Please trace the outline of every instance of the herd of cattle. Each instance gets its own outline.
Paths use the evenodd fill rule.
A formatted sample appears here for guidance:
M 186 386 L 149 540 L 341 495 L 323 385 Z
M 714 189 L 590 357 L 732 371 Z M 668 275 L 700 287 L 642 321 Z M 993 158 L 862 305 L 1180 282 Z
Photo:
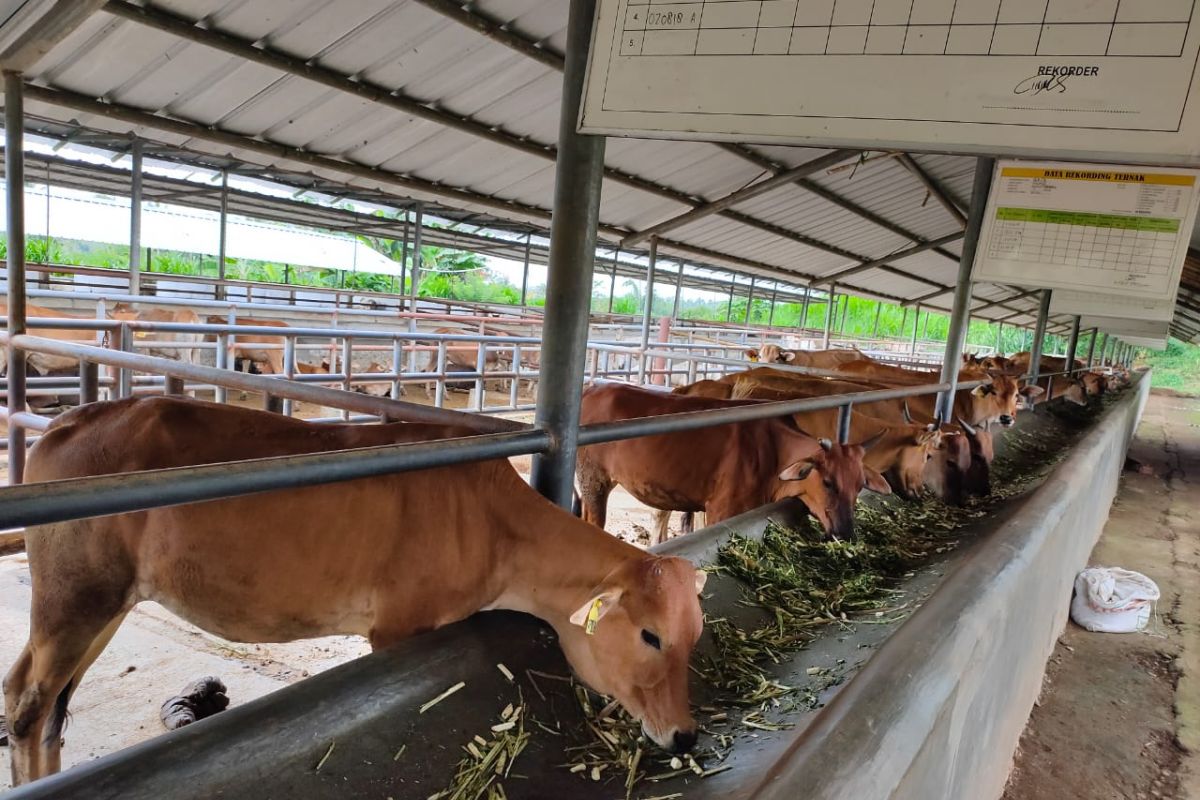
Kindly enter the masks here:
M 578 480 L 583 520 L 544 499 L 506 458 L 31 527 L 26 538 L 32 591 L 30 637 L 3 683 L 15 785 L 60 770 L 62 731 L 72 694 L 133 606 L 152 600 L 211 633 L 241 642 L 276 642 L 338 634 L 365 636 L 376 649 L 491 608 L 532 613 L 553 626 L 570 664 L 582 680 L 623 704 L 653 741 L 673 753 L 689 750 L 698 736 L 688 697 L 689 658 L 704 625 L 698 596 L 706 577 L 687 560 L 646 552 L 602 531 L 608 494 L 617 484 L 659 511 L 705 512 L 711 523 L 782 498 L 798 497 L 830 535 L 852 536 L 854 504 L 862 489 L 913 495 L 928 488 L 951 503 L 989 490 L 990 424 L 1012 425 L 1017 411 L 1054 396 L 1082 403 L 1129 380 L 1122 369 L 1024 384 L 1027 357 L 967 359 L 960 377 L 987 383 L 955 394 L 953 420 L 936 419 L 932 395 L 855 405 L 848 444 L 836 442 L 836 412 L 815 412 L 584 447 L 579 453 Z M 362 425 L 310 423 L 278 414 L 161 395 L 82 405 L 57 417 L 30 452 L 26 478 L 36 482 L 453 438 L 472 433 L 461 427 L 412 423 Z M 789 352 L 769 345 L 754 354 L 761 363 L 801 363 L 831 371 L 836 377 L 809 377 L 766 365 L 666 392 L 608 383 L 591 385 L 583 395 L 584 424 L 803 397 L 940 382 L 938 375 L 889 367 L 855 351 Z M 1042 370 L 1062 368 L 1061 360 L 1043 359 Z
M 977 388 L 955 392 L 952 420 L 936 418 L 934 394 L 853 405 L 847 445 L 837 443 L 839 410 L 806 411 L 787 418 L 745 422 L 694 433 L 657 435 L 582 448 L 577 469 L 580 510 L 584 519 L 604 527 L 608 496 L 617 485 L 658 512 L 652 544 L 665 538 L 670 511 L 684 511 L 684 532 L 692 529 L 691 514 L 703 512 L 711 524 L 777 500 L 799 498 L 829 536 L 853 537 L 854 504 L 862 489 L 913 499 L 927 490 L 952 506 L 990 493 L 990 467 L 994 454 L 990 425 L 1011 426 L 1018 411 L 1054 397 L 1080 405 L 1129 381 L 1124 369 L 1090 370 L 1077 360 L 1073 376 L 1050 374 L 1066 371 L 1065 358 L 1043 357 L 1037 385 L 1022 379 L 1029 369 L 1029 352 L 1010 356 L 964 357 L 960 381 L 987 381 Z M 748 352 L 753 361 L 819 368 L 822 378 L 763 366 L 679 387 L 669 394 L 618 384 L 593 384 L 583 396 L 582 423 L 587 424 L 764 402 L 788 400 L 939 383 L 941 374 L 883 364 L 856 350 L 792 351 L 769 345 Z

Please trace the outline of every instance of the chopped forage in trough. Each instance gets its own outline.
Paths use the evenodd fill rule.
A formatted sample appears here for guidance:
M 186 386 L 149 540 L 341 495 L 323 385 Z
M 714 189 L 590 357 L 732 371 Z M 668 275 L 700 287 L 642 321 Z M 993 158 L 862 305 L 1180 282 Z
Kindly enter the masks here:
M 335 634 L 362 634 L 376 649 L 488 609 L 512 609 L 536 615 L 552 625 L 569 662 L 584 682 L 619 701 L 641 724 L 648 737 L 670 751 L 686 751 L 697 739 L 688 699 L 688 662 L 704 625 L 698 595 L 706 575 L 683 558 L 650 555 L 563 511 L 530 488 L 505 458 L 195 504 L 29 527 L 27 545 L 33 590 L 29 640 L 3 682 L 15 785 L 59 770 L 61 732 L 72 693 L 132 607 L 149 599 L 218 636 L 241 642 L 278 642 Z M 30 453 L 26 477 L 31 482 L 435 440 L 470 435 L 468 428 L 412 423 L 365 425 L 309 423 L 264 412 L 179 398 L 156 397 L 89 404 L 56 418 Z

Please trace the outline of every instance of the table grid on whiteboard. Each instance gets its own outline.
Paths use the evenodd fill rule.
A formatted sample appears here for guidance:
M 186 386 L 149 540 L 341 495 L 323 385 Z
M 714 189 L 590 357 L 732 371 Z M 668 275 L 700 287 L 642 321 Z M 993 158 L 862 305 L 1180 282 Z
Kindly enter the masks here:
M 1193 0 L 672 0 L 626 0 L 620 52 L 624 56 L 696 55 L 931 55 L 1181 57 L 1193 10 Z
M 1091 270 L 1162 276 L 1169 275 L 1174 261 L 1175 245 L 1179 229 L 1179 220 L 999 207 L 988 245 L 988 257 L 1044 266 L 1063 266 Z M 1109 280 L 1097 277 L 1098 282 L 1108 285 Z

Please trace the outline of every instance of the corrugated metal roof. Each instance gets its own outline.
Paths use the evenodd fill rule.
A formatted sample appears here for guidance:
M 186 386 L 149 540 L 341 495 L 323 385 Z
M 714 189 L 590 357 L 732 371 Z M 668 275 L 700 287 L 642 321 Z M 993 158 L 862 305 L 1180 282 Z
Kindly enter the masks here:
M 317 0 L 157 0 L 143 4 L 150 14 L 174 16 L 148 25 L 138 5 L 115 0 L 66 38 L 26 75 L 35 84 L 315 154 L 392 174 L 349 176 L 336 165 L 310 165 L 298 154 L 264 155 L 250 143 L 237 146 L 209 141 L 206 132 L 174 133 L 31 97 L 26 103 L 32 124 L 46 130 L 71 125 L 121 135 L 133 134 L 178 150 L 176 157 L 225 158 L 343 186 L 347 192 L 423 201 L 475 215 L 477 223 L 501 227 L 534 221 L 542 228 L 553 196 L 554 162 L 529 146 L 553 146 L 557 136 L 561 75 L 553 67 L 451 20 L 417 0 L 362 0 L 334 3 Z M 959 221 L 896 159 L 877 154 L 862 163 L 820 172 L 735 205 L 738 218 L 711 215 L 665 233 L 659 251 L 750 274 L 792 275 L 797 282 L 840 272 L 858 262 L 881 258 L 962 229 Z M 771 175 L 770 163 L 792 168 L 825 154 L 823 150 L 770 146 L 737 149 L 713 144 L 612 138 L 607 145 L 606 165 L 613 171 L 605 181 L 601 207 L 602 237 L 611 244 L 628 232 L 643 230 Z M 847 277 L 838 289 L 910 301 L 956 281 L 956 244 Z M 479 0 L 466 10 L 554 53 L 563 48 L 568 4 L 554 0 Z M 338 88 L 198 42 L 213 31 L 294 60 L 299 72 L 308 64 L 427 106 L 411 113 L 358 95 L 351 84 Z M 974 159 L 924 154 L 915 160 L 960 206 L 969 197 Z M 1027 298 L 982 312 L 997 318 L 1036 306 Z M 199 23 L 186 38 L 155 26 Z M 926 301 L 928 307 L 949 309 L 953 295 L 947 291 Z M 976 295 L 996 300 L 1014 291 L 980 286 Z M 424 180 L 421 188 L 398 190 L 397 178 Z M 447 113 L 463 124 L 428 118 Z M 448 197 L 442 187 L 469 190 Z M 496 199 L 530 207 L 497 206 Z

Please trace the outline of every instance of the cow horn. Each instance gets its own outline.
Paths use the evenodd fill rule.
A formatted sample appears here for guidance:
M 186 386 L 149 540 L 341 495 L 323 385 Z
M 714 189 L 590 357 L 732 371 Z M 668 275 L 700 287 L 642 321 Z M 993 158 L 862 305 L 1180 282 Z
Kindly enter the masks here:
M 822 438 L 818 440 L 819 446 L 824 450 L 828 452 L 832 450 L 832 441 L 827 438 Z
M 859 444 L 865 450 L 870 450 L 884 435 L 885 431 L 880 431 L 880 432 L 864 441 Z
M 908 403 L 907 398 L 903 398 L 902 405 L 903 415 L 904 419 L 907 424 L 913 424 L 913 419 L 911 415 L 910 410 Z
M 961 416 L 957 416 L 956 420 L 960 427 L 968 434 L 973 437 L 977 436 L 978 432 L 977 429 L 965 421 Z

